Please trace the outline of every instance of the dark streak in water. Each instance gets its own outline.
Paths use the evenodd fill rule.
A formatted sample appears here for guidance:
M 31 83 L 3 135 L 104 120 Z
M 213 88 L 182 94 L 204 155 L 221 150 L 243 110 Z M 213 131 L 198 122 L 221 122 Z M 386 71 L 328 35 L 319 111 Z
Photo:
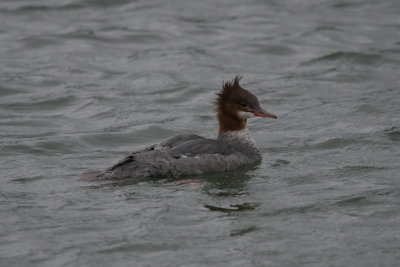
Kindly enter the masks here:
M 230 236 L 242 236 L 249 233 L 253 232 L 257 230 L 257 227 L 255 226 L 251 226 L 244 228 L 231 231 Z
M 392 128 L 385 130 L 385 132 L 388 137 L 391 141 L 400 141 L 400 130 L 396 127 L 392 127 Z
M 305 63 L 306 65 L 311 64 L 327 61 L 346 61 L 357 64 L 366 65 L 371 65 L 375 64 L 379 62 L 383 59 L 383 56 L 378 54 L 371 54 L 352 52 L 347 52 L 339 51 L 317 58 L 313 59 Z
M 257 203 L 243 203 L 241 204 L 231 204 L 230 207 L 220 207 L 212 205 L 205 204 L 204 207 L 205 207 L 212 211 L 231 212 L 236 212 L 240 211 L 253 210 L 259 207 L 261 205 Z

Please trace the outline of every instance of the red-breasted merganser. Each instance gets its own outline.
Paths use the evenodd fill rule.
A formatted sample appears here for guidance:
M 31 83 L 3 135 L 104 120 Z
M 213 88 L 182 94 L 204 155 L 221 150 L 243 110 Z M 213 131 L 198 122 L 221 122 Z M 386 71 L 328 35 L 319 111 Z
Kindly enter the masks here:
M 132 152 L 118 163 L 102 172 L 84 174 L 82 179 L 91 180 L 136 178 L 153 176 L 176 177 L 187 175 L 229 171 L 257 162 L 261 160 L 261 154 L 246 126 L 247 119 L 254 116 L 276 118 L 278 117 L 262 109 L 256 96 L 240 86 L 239 82 L 241 78 L 237 76 L 231 81 L 225 82 L 215 102 L 217 117 L 219 124 L 219 133 L 217 139 L 208 139 L 194 134 L 178 135 L 165 140 L 156 145 L 151 146 L 141 150 Z

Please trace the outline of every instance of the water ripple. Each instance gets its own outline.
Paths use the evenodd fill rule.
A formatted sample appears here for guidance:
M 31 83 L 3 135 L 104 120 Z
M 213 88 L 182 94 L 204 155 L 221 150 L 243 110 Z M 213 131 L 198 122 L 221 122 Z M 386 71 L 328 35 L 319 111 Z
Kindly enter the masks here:
M 2 237 L 0 241 L 0 265 L 87 266 L 99 265 L 178 266 L 304 266 L 321 265 L 344 266 L 398 266 L 398 252 L 400 189 L 399 178 L 399 68 L 399 1 L 243 1 L 233 0 L 184 2 L 179 0 L 160 1 L 110 0 L 1 0 L 0 5 L 1 23 L 0 40 L 0 205 Z M 193 133 L 216 138 L 218 126 L 213 109 L 213 102 L 223 80 L 231 80 L 235 74 L 243 75 L 242 86 L 255 93 L 266 110 L 278 114 L 279 120 L 250 118 L 247 125 L 264 156 L 261 162 L 234 172 L 173 178 L 159 178 L 89 183 L 78 179 L 82 173 L 106 168 L 130 151 L 143 148 L 178 133 Z

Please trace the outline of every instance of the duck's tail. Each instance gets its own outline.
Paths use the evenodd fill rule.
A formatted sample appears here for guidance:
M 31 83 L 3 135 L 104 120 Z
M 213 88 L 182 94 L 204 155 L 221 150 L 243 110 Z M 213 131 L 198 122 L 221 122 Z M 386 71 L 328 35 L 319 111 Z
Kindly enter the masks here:
M 96 181 L 104 179 L 104 173 L 100 171 L 94 171 L 96 172 L 91 172 L 82 174 L 80 178 L 81 180 L 88 181 Z

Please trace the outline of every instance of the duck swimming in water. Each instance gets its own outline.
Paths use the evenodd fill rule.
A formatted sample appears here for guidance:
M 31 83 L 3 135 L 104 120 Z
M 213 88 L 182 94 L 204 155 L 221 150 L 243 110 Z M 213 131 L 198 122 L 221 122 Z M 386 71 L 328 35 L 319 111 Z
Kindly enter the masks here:
M 167 139 L 145 149 L 132 152 L 116 164 L 101 172 L 83 174 L 82 178 L 86 180 L 121 179 L 132 179 L 142 177 L 180 177 L 186 175 L 200 174 L 229 171 L 257 162 L 261 160 L 261 153 L 246 127 L 247 119 L 254 116 L 276 118 L 278 117 L 262 109 L 256 96 L 240 86 L 240 77 L 236 76 L 232 81 L 225 82 L 215 101 L 217 117 L 219 124 L 219 131 L 217 139 L 210 139 L 192 134 L 178 135 Z

